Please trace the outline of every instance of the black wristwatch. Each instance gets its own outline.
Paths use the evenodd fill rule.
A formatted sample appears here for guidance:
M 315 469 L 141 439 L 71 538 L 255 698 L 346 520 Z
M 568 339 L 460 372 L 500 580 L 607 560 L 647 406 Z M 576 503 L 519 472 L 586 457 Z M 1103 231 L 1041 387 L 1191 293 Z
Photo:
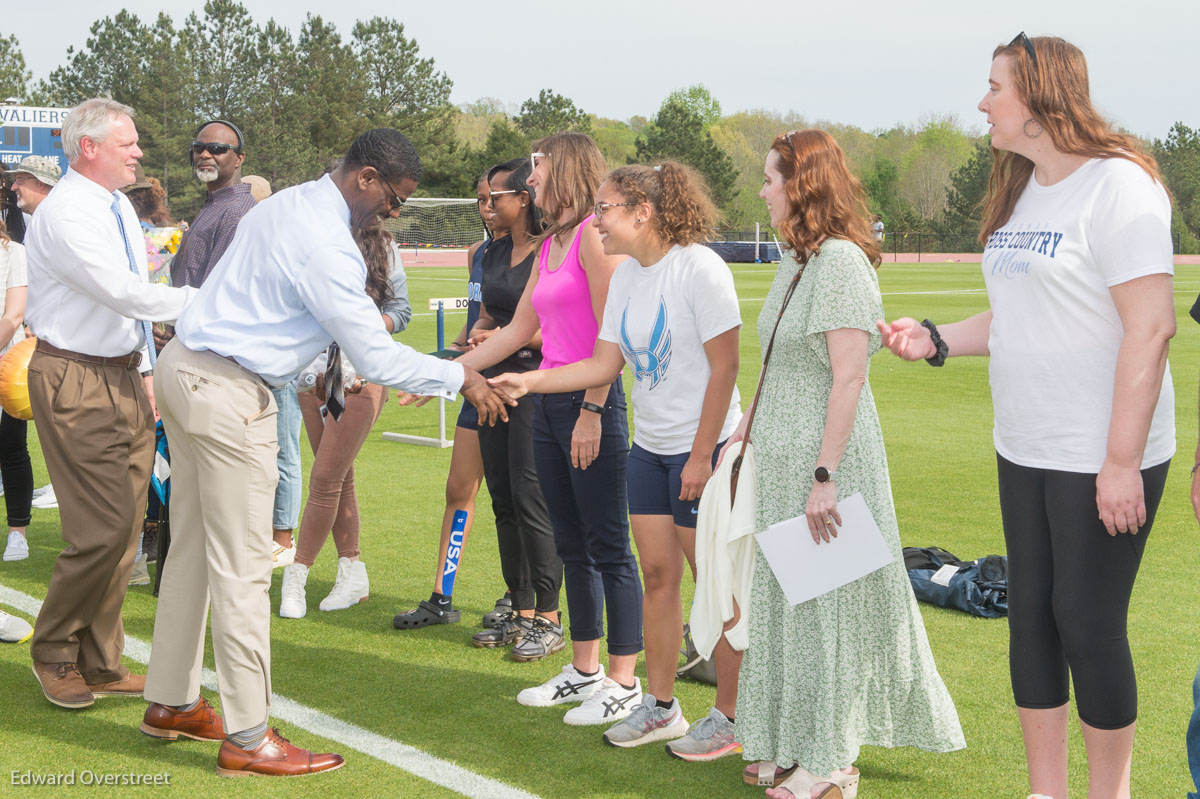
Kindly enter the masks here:
M 586 400 L 581 403 L 581 408 L 602 416 L 605 410 L 603 406 Z
M 835 481 L 837 476 L 837 472 L 828 470 L 826 467 L 819 466 L 815 469 L 814 476 L 815 480 L 820 483 L 825 483 Z
M 935 324 L 926 318 L 921 324 L 924 327 L 929 331 L 932 343 L 934 344 L 936 350 L 934 356 L 925 359 L 929 365 L 936 367 L 943 366 L 948 355 L 948 346 L 941 337 Z

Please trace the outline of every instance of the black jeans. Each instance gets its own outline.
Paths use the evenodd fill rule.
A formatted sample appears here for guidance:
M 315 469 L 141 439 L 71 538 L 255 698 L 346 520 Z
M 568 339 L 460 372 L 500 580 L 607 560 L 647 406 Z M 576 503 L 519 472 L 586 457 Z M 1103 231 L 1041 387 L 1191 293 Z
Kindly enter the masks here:
M 554 535 L 534 464 L 532 433 L 535 400 L 528 396 L 520 399 L 516 407 L 508 407 L 509 422 L 478 426 L 478 437 L 485 475 L 495 517 L 502 573 L 516 610 L 534 609 L 543 613 L 558 611 L 563 568 L 555 547 Z
M 1119 729 L 1135 722 L 1137 713 L 1137 689 L 1127 634 L 1128 606 L 1134 582 L 1166 480 L 1169 461 L 1141 471 L 1148 520 L 1138 533 L 1110 536 L 1097 514 L 1096 475 L 1021 467 L 998 455 L 999 495 L 1009 562 L 1010 673 L 1017 706 L 1032 709 L 1056 708 L 1067 703 L 1069 696 L 1068 676 L 1073 680 L 1079 717 L 1090 726 L 1102 729 Z
M 581 411 L 584 391 L 537 395 L 533 439 L 537 471 L 552 523 L 558 555 L 563 561 L 571 640 L 588 641 L 603 638 L 605 609 L 609 624 L 607 648 L 610 655 L 637 654 L 642 648 L 642 584 L 629 539 L 626 470 L 629 448 L 625 398 L 620 377 L 612 385 L 606 400 L 598 458 L 585 470 L 572 467 L 570 457 L 572 433 Z
M 27 422 L 0 411 L 0 478 L 3 482 L 8 526 L 13 527 L 24 527 L 30 524 L 33 483 L 33 476 L 29 452 L 27 446 Z

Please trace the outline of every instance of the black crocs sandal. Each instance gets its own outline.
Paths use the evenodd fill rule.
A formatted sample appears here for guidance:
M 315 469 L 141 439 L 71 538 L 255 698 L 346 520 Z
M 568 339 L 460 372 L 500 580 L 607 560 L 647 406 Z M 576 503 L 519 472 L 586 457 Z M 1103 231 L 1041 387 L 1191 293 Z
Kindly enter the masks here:
M 506 593 L 505 595 L 496 601 L 494 609 L 483 616 L 481 624 L 484 628 L 494 628 L 506 621 L 509 615 L 513 610 L 513 603 L 510 595 Z
M 403 613 L 395 615 L 393 619 L 393 627 L 397 629 L 416 629 L 438 624 L 451 624 L 459 622 L 461 617 L 461 612 L 455 608 L 443 609 L 426 600 L 422 600 L 416 609 Z

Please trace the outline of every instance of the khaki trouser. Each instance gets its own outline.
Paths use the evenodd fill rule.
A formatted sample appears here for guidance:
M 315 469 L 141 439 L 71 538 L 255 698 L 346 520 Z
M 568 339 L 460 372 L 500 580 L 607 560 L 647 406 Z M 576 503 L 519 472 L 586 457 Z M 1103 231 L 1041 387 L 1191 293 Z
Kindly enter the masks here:
M 43 454 L 59 504 L 62 537 L 68 546 L 57 557 L 31 644 L 32 658 L 40 662 L 76 662 L 86 682 L 94 684 L 122 679 L 129 672 L 121 663 L 124 639 L 121 611 L 143 522 L 154 449 L 154 421 L 142 377 L 135 368 L 96 365 L 38 351 L 31 358 L 28 374 L 30 398 Z
M 171 546 L 162 579 L 145 693 L 147 701 L 179 706 L 199 698 L 206 618 L 211 604 L 212 641 L 226 731 L 232 733 L 255 727 L 267 719 L 270 700 L 270 604 L 268 595 L 273 567 L 271 517 L 277 480 L 277 406 L 266 383 L 240 366 L 211 352 L 193 352 L 173 338 L 156 363 L 155 393 L 171 452 Z

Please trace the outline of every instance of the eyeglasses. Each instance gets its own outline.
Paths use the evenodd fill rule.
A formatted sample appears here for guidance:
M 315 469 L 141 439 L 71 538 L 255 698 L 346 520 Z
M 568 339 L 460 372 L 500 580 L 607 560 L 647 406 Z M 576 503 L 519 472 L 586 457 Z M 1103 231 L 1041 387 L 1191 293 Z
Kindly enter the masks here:
M 641 203 L 635 202 L 611 203 L 597 202 L 593 208 L 593 212 L 597 219 L 603 218 L 604 214 L 610 209 L 616 207 L 627 207 L 639 205 Z
M 238 146 L 225 143 L 213 142 L 202 142 L 193 140 L 191 144 L 191 150 L 196 155 L 206 152 L 214 156 L 223 155 L 231 150 L 238 151 Z
M 389 206 L 391 210 L 397 210 L 407 201 L 400 197 L 391 186 L 389 182 L 384 179 L 377 169 L 376 170 L 378 179 L 388 190 L 392 197 L 389 201 Z
M 1023 30 L 1015 37 L 1010 42 L 1008 46 L 1012 46 L 1017 44 L 1021 44 L 1028 54 L 1034 66 L 1037 67 L 1037 58 L 1034 46 L 1031 41 L 1027 36 Z
M 531 171 L 536 171 L 538 158 L 546 158 L 551 157 L 549 153 L 534 152 L 530 154 Z
M 494 206 L 496 201 L 496 198 L 503 195 L 519 193 L 517 190 L 505 190 L 503 191 L 489 191 L 487 202 Z

